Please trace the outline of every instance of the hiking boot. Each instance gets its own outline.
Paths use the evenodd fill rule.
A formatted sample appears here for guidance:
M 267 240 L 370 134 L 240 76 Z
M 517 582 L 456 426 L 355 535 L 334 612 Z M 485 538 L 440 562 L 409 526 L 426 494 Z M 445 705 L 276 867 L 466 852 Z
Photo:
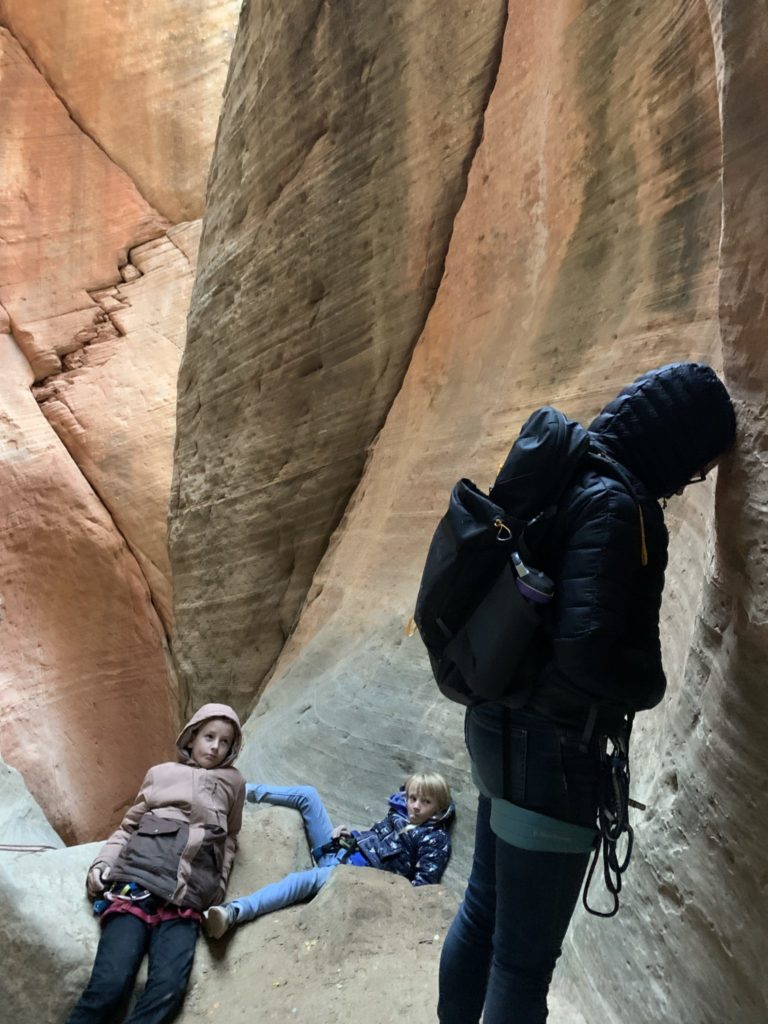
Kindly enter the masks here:
M 236 924 L 238 916 L 238 909 L 231 904 L 224 904 L 211 907 L 203 913 L 202 929 L 208 938 L 219 939 Z

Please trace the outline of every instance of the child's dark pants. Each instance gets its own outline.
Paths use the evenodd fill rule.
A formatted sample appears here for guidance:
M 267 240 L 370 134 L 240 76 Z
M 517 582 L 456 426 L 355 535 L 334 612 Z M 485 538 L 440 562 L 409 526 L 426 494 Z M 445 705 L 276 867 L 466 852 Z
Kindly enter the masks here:
M 113 914 L 105 921 L 91 976 L 85 991 L 69 1016 L 67 1024 L 112 1024 L 118 1011 L 127 1004 L 143 955 L 148 952 L 148 982 L 125 1024 L 165 1024 L 173 1019 L 182 1004 L 193 962 L 198 929 L 198 921 L 186 919 L 166 921 L 151 927 L 132 914 Z

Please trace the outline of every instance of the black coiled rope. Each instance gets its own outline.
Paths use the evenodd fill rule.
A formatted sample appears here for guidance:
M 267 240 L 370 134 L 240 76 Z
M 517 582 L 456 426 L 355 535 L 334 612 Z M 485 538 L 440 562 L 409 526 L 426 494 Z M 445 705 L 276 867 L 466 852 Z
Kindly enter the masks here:
M 628 818 L 630 799 L 629 738 L 631 719 L 627 724 L 626 732 L 613 737 L 601 736 L 600 741 L 601 770 L 600 775 L 600 794 L 598 814 L 598 835 L 595 844 L 593 857 L 588 871 L 582 896 L 583 905 L 588 912 L 596 916 L 607 918 L 613 917 L 619 910 L 619 896 L 622 886 L 622 876 L 627 869 L 632 855 L 634 834 Z M 601 851 L 605 884 L 613 899 L 613 907 L 606 911 L 594 909 L 588 903 L 589 890 Z M 619 847 L 622 837 L 626 837 L 626 847 L 623 856 L 619 860 Z

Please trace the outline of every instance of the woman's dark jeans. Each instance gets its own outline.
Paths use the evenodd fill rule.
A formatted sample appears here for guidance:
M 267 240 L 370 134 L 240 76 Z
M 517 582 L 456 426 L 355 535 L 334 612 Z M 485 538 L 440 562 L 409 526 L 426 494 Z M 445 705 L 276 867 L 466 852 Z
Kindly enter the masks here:
M 479 796 L 474 857 L 465 897 L 446 937 L 440 964 L 440 995 L 438 1013 L 441 1024 L 477 1024 L 484 1009 L 484 1024 L 543 1024 L 547 1017 L 547 992 L 589 860 L 589 854 L 538 852 L 521 849 L 499 839 L 490 828 L 491 799 Z M 587 753 L 579 750 L 580 733 L 561 727 L 537 714 L 521 711 L 509 712 L 496 705 L 485 705 L 467 712 L 466 744 L 485 786 L 492 794 L 551 817 L 589 827 L 596 823 L 599 757 L 594 744 Z M 508 715 L 510 746 L 507 761 L 509 775 L 505 781 L 502 739 L 504 713 Z

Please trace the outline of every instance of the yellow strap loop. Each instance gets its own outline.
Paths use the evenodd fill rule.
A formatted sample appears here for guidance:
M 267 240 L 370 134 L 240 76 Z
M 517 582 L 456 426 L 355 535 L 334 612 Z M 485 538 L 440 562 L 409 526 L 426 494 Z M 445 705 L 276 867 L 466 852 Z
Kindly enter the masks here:
M 646 537 L 644 520 L 642 508 L 638 503 L 639 518 L 640 522 L 641 546 L 641 562 L 642 566 L 648 566 L 648 554 L 646 542 Z

